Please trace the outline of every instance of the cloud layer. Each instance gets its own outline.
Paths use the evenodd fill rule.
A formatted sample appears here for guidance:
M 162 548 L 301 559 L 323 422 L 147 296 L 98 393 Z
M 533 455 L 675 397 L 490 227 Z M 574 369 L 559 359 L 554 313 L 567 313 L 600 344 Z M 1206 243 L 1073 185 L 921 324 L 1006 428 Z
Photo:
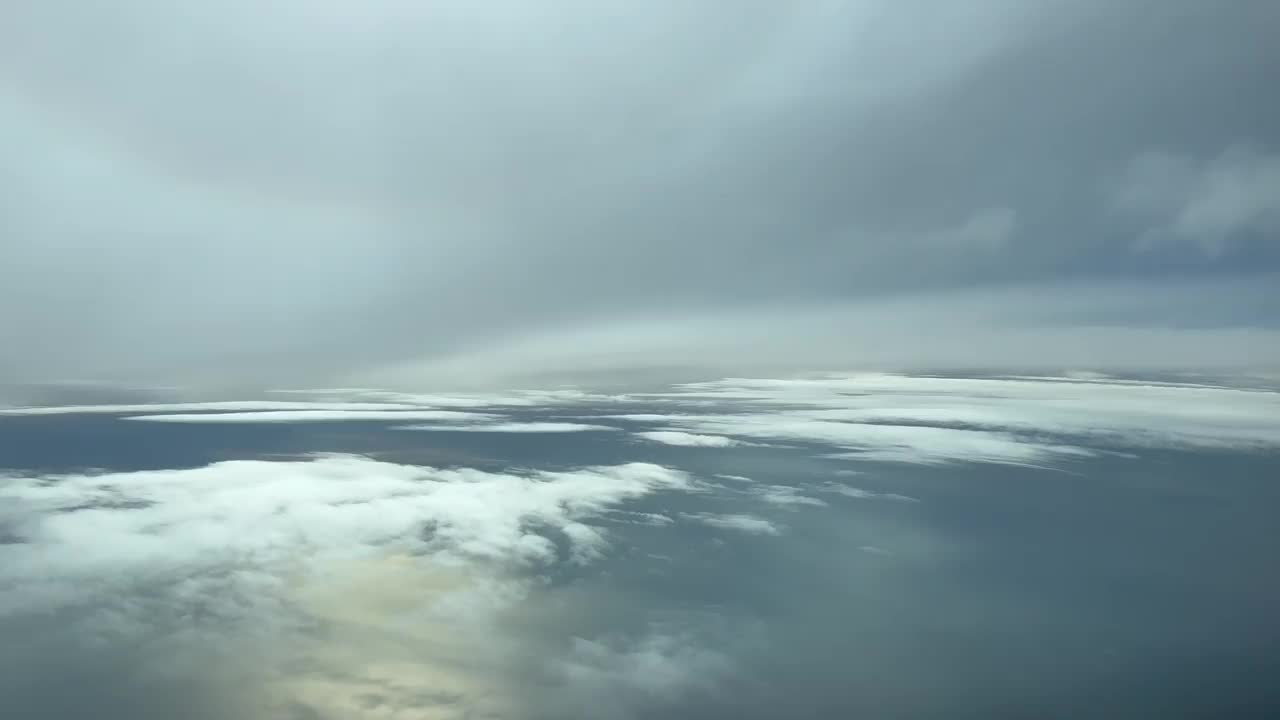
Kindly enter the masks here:
M 639 463 L 556 473 L 507 474 L 398 465 L 355 457 L 333 456 L 302 462 L 236 461 L 187 470 L 50 477 L 8 477 L 0 487 L 7 544 L 0 545 L 0 623 L 35 622 L 52 612 L 66 617 L 82 645 L 150 642 L 177 670 L 187 663 L 227 663 L 218 652 L 242 654 L 236 665 L 244 670 L 238 701 L 222 697 L 221 711 L 248 712 L 241 717 L 396 718 L 404 716 L 454 718 L 517 713 L 518 691 L 502 653 L 529 652 L 514 624 L 534 621 L 539 572 L 559 563 L 589 562 L 608 550 L 609 534 L 590 519 L 619 504 L 655 492 L 689 490 L 687 475 L 655 465 Z M 685 677 L 709 656 L 663 658 L 686 649 L 660 634 L 606 652 L 586 638 L 572 656 L 543 658 L 550 668 L 563 661 L 565 692 L 595 692 L 596 674 L 623 682 L 670 682 L 662 677 L 623 678 L 618 663 Z
M 641 434 L 711 432 L 721 439 L 783 440 L 822 444 L 848 450 L 833 456 L 854 459 L 918 463 L 965 461 L 1037 465 L 1090 457 L 1098 446 L 1131 447 L 1275 449 L 1280 443 L 1280 393 L 1270 390 L 1181 383 L 1148 383 L 1109 379 L 1102 376 L 1047 378 L 965 378 L 865 374 L 848 376 L 831 375 L 805 379 L 735 379 L 689 384 L 655 397 L 678 403 L 717 401 L 733 411 L 719 414 L 692 412 L 670 415 L 663 423 L 674 429 L 651 431 Z
M 188 403 L 17 408 L 0 418 L 10 448 L 50 445 L 0 478 L 0 711 L 25 716 L 225 719 L 574 718 L 848 716 L 890 708 L 906 717 L 1094 707 L 1096 716 L 1124 717 L 1158 705 L 1181 661 L 1200 679 L 1181 711 L 1260 697 L 1248 682 L 1204 679 L 1199 668 L 1263 659 L 1273 630 L 1274 571 L 1239 548 L 1266 544 L 1280 423 L 1274 379 L 1188 375 L 1141 379 L 1078 371 L 1053 376 L 841 374 L 720 379 L 630 395 L 594 395 L 577 391 L 431 396 L 353 388 L 316 391 L 317 404 Z M 156 457 L 187 469 L 143 470 L 157 442 L 177 448 Z M 1103 687 L 1125 686 L 1116 697 L 1077 699 L 1080 684 Z M 87 433 L 102 439 L 109 452 L 56 444 Z M 399 420 L 417 413 L 459 413 L 415 428 Z M 116 468 L 54 473 L 39 458 L 55 458 L 59 466 Z M 248 459 L 200 464 L 229 452 L 289 460 Z M 365 447 L 378 457 L 303 452 Z M 362 410 L 370 396 L 406 408 Z M 1124 598 L 1099 590 L 1124 576 Z M 176 423 L 128 422 L 137 412 Z

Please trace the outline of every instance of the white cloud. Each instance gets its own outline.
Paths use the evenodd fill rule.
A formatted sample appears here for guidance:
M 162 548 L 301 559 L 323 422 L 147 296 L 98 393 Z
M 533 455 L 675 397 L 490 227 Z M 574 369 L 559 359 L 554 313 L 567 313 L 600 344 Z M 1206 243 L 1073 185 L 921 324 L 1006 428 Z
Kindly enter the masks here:
M 1222 448 L 1266 448 L 1280 446 L 1280 396 L 1277 392 L 1205 384 L 1147 383 L 1078 376 L 1068 379 L 922 377 L 882 374 L 858 374 L 789 379 L 731 379 L 683 385 L 654 399 L 703 398 L 733 405 L 736 413 L 670 416 L 667 423 L 672 432 L 713 433 L 734 438 L 773 439 L 820 443 L 845 450 L 835 457 L 918 463 L 969 461 L 1034 465 L 1090 456 L 1095 445 Z
M 299 388 L 271 389 L 266 391 L 271 393 L 322 396 L 335 396 L 356 395 L 382 392 L 375 388 L 364 388 L 340 387 L 338 388 Z
M 838 483 L 827 483 L 815 489 L 818 491 L 858 499 L 881 499 L 908 502 L 918 502 L 917 498 L 895 493 L 878 493 Z
M 393 428 L 400 430 L 510 433 L 563 433 L 597 431 L 613 431 L 618 429 L 610 426 L 577 423 L 555 422 L 506 422 L 502 423 L 458 425 L 409 425 Z
M 827 506 L 826 502 L 820 499 L 811 497 L 801 494 L 797 488 L 777 485 L 752 487 L 749 491 L 751 495 L 760 500 L 771 504 L 785 506 Z
M 1241 145 L 1227 149 L 1217 156 L 1204 161 L 1190 156 L 1163 152 L 1151 152 L 1135 158 L 1115 192 L 1114 202 L 1120 209 L 1144 217 L 1156 224 L 1139 239 L 1138 248 L 1146 249 L 1169 243 L 1191 243 L 1209 256 L 1220 256 L 1232 243 L 1248 233 L 1280 235 L 1280 155 L 1263 153 L 1259 148 Z
M 126 420 L 154 422 L 212 424 L 217 423 L 243 423 L 247 424 L 321 422 L 430 420 L 476 421 L 489 420 L 495 417 L 491 414 L 444 410 L 278 410 L 255 412 L 144 415 L 125 417 Z
M 461 561 L 485 560 L 519 564 L 552 560 L 554 546 L 537 527 L 559 528 L 575 550 L 598 549 L 601 537 L 585 531 L 583 520 L 627 499 L 662 489 L 687 489 L 690 483 L 682 473 L 654 465 L 634 464 L 558 473 L 505 474 L 400 465 L 353 457 L 335 456 L 303 462 L 234 461 L 194 469 L 7 479 L 0 493 L 7 517 L 25 543 L 0 546 L 0 574 L 24 590 L 6 596 L 9 611 L 76 601 L 87 585 L 111 586 L 138 573 L 176 579 L 229 564 L 280 568 L 304 555 L 354 555 L 380 548 L 398 548 Z
M 822 491 L 859 499 L 866 499 L 876 497 L 876 493 L 848 486 L 830 483 L 821 488 Z
M 893 555 L 894 553 L 878 546 L 868 545 L 859 546 L 859 550 L 871 554 L 885 556 Z
M 92 413 L 111 414 L 144 413 L 217 412 L 298 411 L 372 411 L 421 410 L 423 405 L 409 404 L 362 402 L 294 402 L 272 401 L 227 401 L 223 402 L 195 402 L 152 404 L 51 406 L 0 408 L 0 415 L 47 415 Z
M 573 561 L 579 564 L 585 564 L 603 557 L 610 544 L 602 530 L 579 522 L 574 522 L 565 525 L 559 529 L 571 542 L 571 552 Z
M 510 393 L 478 393 L 462 395 L 436 395 L 405 393 L 363 388 L 335 388 L 331 389 L 275 390 L 269 392 L 314 396 L 319 399 L 311 401 L 236 401 L 60 406 L 0 407 L 0 415 L 27 416 L 71 414 L 109 414 L 130 415 L 122 419 L 151 422 L 190 423 L 252 423 L 430 420 L 462 423 L 466 425 L 414 425 L 397 428 L 409 430 L 447 430 L 477 432 L 544 433 L 617 430 L 610 426 L 586 423 L 550 422 L 499 422 L 501 416 L 489 413 L 455 409 L 464 408 L 532 407 L 622 400 L 625 396 L 592 394 L 574 389 L 533 390 Z
M 639 436 L 654 442 L 669 445 L 691 447 L 730 447 L 739 446 L 745 444 L 740 441 L 718 435 L 698 434 L 676 431 L 654 431 L 635 433 Z
M 265 708 L 252 718 L 281 717 L 286 708 L 301 705 L 343 718 L 437 717 L 433 712 L 508 716 L 515 711 L 515 690 L 501 678 L 504 664 L 523 637 L 515 628 L 531 622 L 510 615 L 537 612 L 530 572 L 558 558 L 556 541 L 563 543 L 571 562 L 586 563 L 608 551 L 609 537 L 592 520 L 629 499 L 664 490 L 679 491 L 692 488 L 685 473 L 641 463 L 558 472 L 496 473 L 399 465 L 350 456 L 329 456 L 303 462 L 234 461 L 194 469 L 43 477 L 7 477 L 0 485 L 0 518 L 23 542 L 0 545 L 0 617 L 35 616 L 61 610 L 78 623 L 77 633 L 107 642 L 136 642 L 156 637 L 156 647 L 173 648 L 185 638 L 208 633 L 220 648 L 234 641 L 236 661 L 246 668 L 244 695 Z M 449 698 L 447 708 L 421 708 L 422 698 Z M 620 657 L 621 666 L 657 670 Z M 373 695 L 383 699 L 375 709 L 361 700 Z
M 602 403 L 626 400 L 626 396 L 593 393 L 575 388 L 557 388 L 551 389 L 439 394 L 429 394 L 370 389 L 348 390 L 348 396 L 382 402 L 405 403 L 428 407 L 483 407 L 494 406 L 531 407 L 551 404 L 564 405 L 593 402 Z
M 278 389 L 267 391 L 272 393 L 309 396 L 321 400 L 342 400 L 405 405 L 409 407 L 446 408 L 471 408 L 498 405 L 525 405 L 532 404 L 514 396 L 491 394 L 451 394 L 447 395 L 433 394 L 406 393 L 370 388 L 335 388 L 329 389 L 319 388 L 317 389 Z
M 781 535 L 781 529 L 775 524 L 765 519 L 750 515 L 742 514 L 721 514 L 705 513 L 681 513 L 682 518 L 695 521 L 718 528 L 735 530 L 751 534 Z
M 660 526 L 670 525 L 675 522 L 672 518 L 666 515 L 655 513 L 615 510 L 608 513 L 611 519 L 625 518 L 619 521 L 637 524 Z
M 761 440 L 783 440 L 818 443 L 851 450 L 833 457 L 932 464 L 961 460 L 1014 464 L 1041 464 L 1058 457 L 1081 457 L 1092 453 L 1081 448 L 1023 440 L 1005 433 L 921 426 L 875 425 L 810 419 L 791 411 L 779 411 L 771 414 L 711 415 L 681 420 L 678 426 L 681 431 L 718 433 L 717 437 L 751 438 Z

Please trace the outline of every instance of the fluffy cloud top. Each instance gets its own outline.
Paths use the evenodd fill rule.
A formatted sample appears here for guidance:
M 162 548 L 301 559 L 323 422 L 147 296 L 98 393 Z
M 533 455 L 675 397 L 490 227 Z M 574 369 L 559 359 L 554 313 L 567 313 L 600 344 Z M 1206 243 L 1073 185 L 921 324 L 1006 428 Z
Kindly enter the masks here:
M 590 519 L 628 500 L 655 492 L 688 490 L 691 480 L 679 471 L 641 463 L 558 472 L 512 474 L 399 465 L 355 457 L 331 456 L 296 462 L 234 461 L 186 470 L 47 477 L 9 476 L 0 483 L 0 523 L 12 537 L 0 549 L 0 621 L 34 620 L 56 610 L 72 621 L 79 642 L 126 643 L 151 642 L 175 668 L 187 662 L 224 663 L 202 653 L 228 648 L 248 674 L 239 693 L 263 706 L 242 716 L 267 719 L 303 706 L 325 718 L 470 717 L 467 713 L 512 712 L 512 689 L 501 687 L 502 654 L 515 652 L 516 632 L 498 627 L 511 612 L 531 612 L 537 571 L 560 559 L 588 563 L 607 549 L 610 537 Z M 639 649 L 601 660 L 599 672 L 612 673 L 614 663 L 644 660 L 643 638 Z M 590 674 L 582 657 L 565 666 Z M 376 705 L 363 701 L 372 694 L 382 698 Z

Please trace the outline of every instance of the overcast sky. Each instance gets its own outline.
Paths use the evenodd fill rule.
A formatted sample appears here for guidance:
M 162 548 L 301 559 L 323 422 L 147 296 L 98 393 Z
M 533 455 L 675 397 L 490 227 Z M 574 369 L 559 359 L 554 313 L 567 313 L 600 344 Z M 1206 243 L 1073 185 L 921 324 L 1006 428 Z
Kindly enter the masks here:
M 1280 5 L 1272 0 L 1025 0 L 671 1 L 573 0 L 461 2 L 295 0 L 223 2 L 16 0 L 0 8 L 0 378 L 20 382 L 92 379 L 218 384 L 363 380 L 402 385 L 492 381 L 660 366 L 832 368 L 968 365 L 1274 365 L 1280 363 L 1280 125 Z

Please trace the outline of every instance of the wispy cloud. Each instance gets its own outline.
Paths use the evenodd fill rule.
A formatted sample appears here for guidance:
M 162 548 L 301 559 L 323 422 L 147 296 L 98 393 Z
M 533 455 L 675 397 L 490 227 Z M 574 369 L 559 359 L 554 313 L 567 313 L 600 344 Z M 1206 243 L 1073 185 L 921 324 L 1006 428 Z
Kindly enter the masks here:
M 826 501 L 803 494 L 798 488 L 779 485 L 769 485 L 765 486 L 754 486 L 749 489 L 748 493 L 759 500 L 767 503 L 786 507 L 813 506 L 821 507 L 827 505 Z
M 237 423 L 249 424 L 270 423 L 337 422 L 366 421 L 449 420 L 462 422 L 490 420 L 496 416 L 490 414 L 447 410 L 288 410 L 230 413 L 166 414 L 127 416 L 125 420 L 152 422 L 208 424 Z
M 654 400 L 678 403 L 691 399 L 711 400 L 730 411 L 710 414 L 679 413 L 668 416 L 664 428 L 644 435 L 710 437 L 736 442 L 776 440 L 817 444 L 839 449 L 832 458 L 932 464 L 961 461 L 1040 466 L 1093 456 L 1099 446 L 1195 448 L 1264 448 L 1280 446 L 1280 392 L 1205 384 L 1131 382 L 1098 376 L 1063 378 L 980 378 L 858 374 L 788 379 L 744 378 L 686 384 L 673 391 L 651 395 Z
M 6 478 L 0 486 L 1 518 L 21 540 L 0 546 L 0 617 L 14 619 L 61 611 L 81 622 L 80 632 L 92 636 L 159 637 L 169 621 L 179 619 L 188 643 L 170 648 L 167 662 L 197 661 L 183 654 L 236 643 L 248 675 L 240 691 L 246 700 L 264 704 L 254 718 L 278 716 L 285 705 L 311 706 L 361 719 L 421 711 L 425 697 L 465 712 L 511 710 L 514 689 L 503 686 L 501 654 L 513 652 L 517 634 L 497 627 L 510 612 L 534 612 L 530 594 L 537 571 L 559 561 L 587 563 L 607 552 L 611 541 L 598 516 L 643 495 L 692 487 L 682 472 L 640 463 L 559 472 L 495 473 L 399 465 L 355 457 L 331 456 L 303 462 L 235 461 L 186 470 Z M 383 698 L 378 713 L 361 702 L 371 691 Z M 194 642 L 207 633 L 221 641 Z
M 908 502 L 919 502 L 916 498 L 896 493 L 890 493 L 876 492 L 854 487 L 840 483 L 827 483 L 814 489 L 818 492 L 833 494 L 856 499 L 878 499 Z
M 746 444 L 741 441 L 720 435 L 699 434 L 680 431 L 652 431 L 648 432 L 635 433 L 640 437 L 650 441 L 662 444 L 687 447 L 733 447 Z
M 414 425 L 398 426 L 393 429 L 402 430 L 465 432 L 526 433 L 562 433 L 608 431 L 614 431 L 619 428 L 604 425 L 560 422 L 499 422 L 495 423 L 461 424 L 453 425 Z
M 321 411 L 344 412 L 349 411 L 420 410 L 424 407 L 419 404 L 382 403 L 374 402 L 294 402 L 272 401 L 224 401 L 220 402 L 197 402 L 142 404 L 14 407 L 6 408 L 0 407 L 0 415 L 30 416 L 45 415 L 74 414 L 178 413 L 185 412 L 240 412 Z
M 731 660 L 721 653 L 707 648 L 697 637 L 674 634 L 670 629 L 656 627 L 637 640 L 616 635 L 597 638 L 573 638 L 569 655 L 553 667 L 553 672 L 573 688 L 590 688 L 589 692 L 578 691 L 558 703 L 567 714 L 620 719 L 629 717 L 625 709 L 635 697 L 660 697 L 669 701 L 678 700 L 693 692 L 711 688 L 733 669 Z
M 766 519 L 750 515 L 742 514 L 688 513 L 681 513 L 682 518 L 695 521 L 716 528 L 733 530 L 751 534 L 777 535 L 782 533 L 781 527 Z

